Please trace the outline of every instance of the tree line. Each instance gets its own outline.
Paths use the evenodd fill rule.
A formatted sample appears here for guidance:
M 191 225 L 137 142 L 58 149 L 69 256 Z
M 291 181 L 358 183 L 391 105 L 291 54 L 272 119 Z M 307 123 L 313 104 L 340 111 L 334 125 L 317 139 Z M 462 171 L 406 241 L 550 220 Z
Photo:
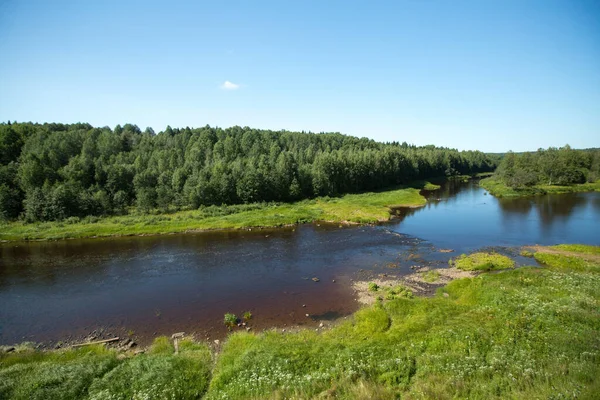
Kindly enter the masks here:
M 560 148 L 551 147 L 547 149 L 540 149 L 536 152 L 516 153 L 509 152 L 504 155 L 494 176 L 501 180 L 508 186 L 514 188 L 521 188 L 539 185 L 571 185 L 597 181 L 600 177 L 600 149 L 575 150 L 568 145 Z
M 98 128 L 86 123 L 67 124 L 49 123 L 9 123 L 0 123 L 0 218 L 6 220 L 21 218 L 27 222 L 59 220 L 74 216 L 124 214 L 133 206 L 145 213 L 152 210 L 169 211 L 198 208 L 202 206 L 270 201 L 285 202 L 320 196 L 334 196 L 346 193 L 375 190 L 426 178 L 493 171 L 497 160 L 479 151 L 460 151 L 432 146 L 419 147 L 398 142 L 386 143 L 334 133 L 314 133 L 262 130 L 238 126 L 226 129 L 212 127 L 173 129 L 169 127 L 157 134 L 150 127 L 143 131 L 136 125 L 129 124 Z

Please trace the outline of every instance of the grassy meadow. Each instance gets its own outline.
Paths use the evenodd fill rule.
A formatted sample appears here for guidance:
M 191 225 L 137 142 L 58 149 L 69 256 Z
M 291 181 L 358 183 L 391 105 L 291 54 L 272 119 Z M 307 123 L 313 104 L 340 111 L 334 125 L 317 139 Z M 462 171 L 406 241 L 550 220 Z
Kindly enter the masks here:
M 570 246 L 535 249 L 535 256 L 545 266 L 511 269 L 453 281 L 431 298 L 403 295 L 381 300 L 324 330 L 301 330 L 294 332 L 269 331 L 261 333 L 236 332 L 223 343 L 212 347 L 184 339 L 177 355 L 168 339 L 160 337 L 145 354 L 118 353 L 98 347 L 42 352 L 23 345 L 11 353 L 0 356 L 0 398 L 5 399 L 263 399 L 394 399 L 450 399 L 459 398 L 480 399 L 531 398 L 564 399 L 570 398 L 595 399 L 600 391 L 600 247 Z
M 115 236 L 162 234 L 201 230 L 226 229 L 236 229 L 256 227 L 273 227 L 317 221 L 324 221 L 340 223 L 373 223 L 390 219 L 390 207 L 414 207 L 423 206 L 426 202 L 425 198 L 419 194 L 420 187 L 432 190 L 439 186 L 422 181 L 422 185 L 417 185 L 385 191 L 356 194 L 348 194 L 338 198 L 324 197 L 292 203 L 262 203 L 203 207 L 197 210 L 181 211 L 175 213 L 150 215 L 145 214 L 105 217 L 70 218 L 63 221 L 27 224 L 22 222 L 11 222 L 0 225 L 0 240 L 54 240 L 58 239 Z
M 491 194 L 497 197 L 518 197 L 549 194 L 558 194 L 578 192 L 600 191 L 600 180 L 593 183 L 576 184 L 567 186 L 551 185 L 537 185 L 525 188 L 514 189 L 506 185 L 501 181 L 492 177 L 491 177 L 480 180 L 479 185 L 485 189 Z

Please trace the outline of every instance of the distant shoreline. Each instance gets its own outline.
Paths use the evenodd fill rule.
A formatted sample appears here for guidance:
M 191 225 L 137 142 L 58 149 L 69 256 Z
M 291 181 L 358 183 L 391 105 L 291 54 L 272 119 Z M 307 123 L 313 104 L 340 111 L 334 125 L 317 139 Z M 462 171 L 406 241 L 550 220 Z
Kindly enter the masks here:
M 421 188 L 405 187 L 373 193 L 348 194 L 338 198 L 324 197 L 292 203 L 259 203 L 237 206 L 216 206 L 187 211 L 154 215 L 150 214 L 101 217 L 88 217 L 75 222 L 65 220 L 41 223 L 28 224 L 21 222 L 11 222 L 0 226 L 0 242 L 7 243 L 22 241 L 38 241 L 135 236 L 150 236 L 182 233 L 286 227 L 307 223 L 321 222 L 347 225 L 376 223 L 388 221 L 392 216 L 389 210 L 403 207 L 414 208 L 423 207 L 426 203 L 426 198 L 420 194 L 420 190 L 434 190 L 440 187 L 424 181 Z
M 578 184 L 569 186 L 547 185 L 537 185 L 529 187 L 513 189 L 514 188 L 509 187 L 499 180 L 489 177 L 491 178 L 482 179 L 479 183 L 481 187 L 485 189 L 494 196 L 500 198 L 512 198 L 534 196 L 538 195 L 555 194 L 575 193 L 600 191 L 600 180 L 593 183 Z

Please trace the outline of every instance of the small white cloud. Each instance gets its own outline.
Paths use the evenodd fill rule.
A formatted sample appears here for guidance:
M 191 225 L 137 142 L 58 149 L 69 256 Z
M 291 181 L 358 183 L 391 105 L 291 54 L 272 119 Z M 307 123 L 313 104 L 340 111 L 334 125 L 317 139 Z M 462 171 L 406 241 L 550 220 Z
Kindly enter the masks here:
M 225 81 L 221 86 L 222 89 L 227 90 L 236 90 L 240 88 L 240 85 L 229 81 Z

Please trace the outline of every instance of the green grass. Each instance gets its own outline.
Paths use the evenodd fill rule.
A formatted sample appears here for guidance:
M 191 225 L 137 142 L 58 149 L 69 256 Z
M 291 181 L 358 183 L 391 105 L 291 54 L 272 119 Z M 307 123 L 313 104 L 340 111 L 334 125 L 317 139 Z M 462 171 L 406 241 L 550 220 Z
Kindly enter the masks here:
M 528 258 L 534 257 L 534 253 L 530 251 L 524 249 L 520 251 L 520 255 L 524 257 L 530 257 Z
M 600 255 L 600 246 L 595 246 L 579 244 L 561 244 L 559 245 L 549 247 L 553 249 L 571 252 L 574 252 L 586 254 L 593 254 Z
M 427 202 L 416 188 L 401 188 L 374 193 L 350 194 L 337 198 L 326 197 L 292 203 L 265 203 L 202 208 L 197 210 L 158 215 L 134 215 L 107 217 L 103 218 L 89 217 L 79 221 L 69 221 L 28 224 L 20 222 L 5 223 L 0 225 L 0 240 L 34 240 L 41 239 L 50 240 L 72 238 L 176 233 L 195 230 L 234 229 L 257 227 L 274 227 L 316 221 L 359 223 L 371 223 L 390 220 L 390 207 L 407 206 L 422 206 Z
M 513 189 L 507 186 L 501 181 L 494 178 L 493 176 L 489 178 L 483 179 L 478 184 L 496 197 L 519 197 L 549 194 L 557 194 L 577 192 L 583 192 L 600 191 L 600 180 L 593 183 L 578 184 L 569 186 L 547 185 L 537 185 L 530 187 Z
M 423 190 L 427 191 L 431 191 L 436 190 L 441 188 L 441 185 L 428 181 L 420 180 L 422 181 L 417 181 L 413 182 L 410 186 L 414 188 Z M 438 182 L 443 182 L 447 178 L 435 178 L 431 180 L 433 181 Z
M 423 280 L 424 281 L 428 283 L 434 283 L 438 281 L 440 277 L 440 273 L 439 272 L 434 270 L 430 270 L 422 273 L 421 276 Z
M 38 399 L 43 400 L 62 399 L 111 399 L 118 400 L 151 398 L 170 399 L 198 399 L 205 393 L 208 387 L 212 362 L 208 347 L 185 340 L 179 343 L 180 352 L 177 356 L 173 354 L 174 350 L 167 338 L 158 338 L 147 354 L 122 359 L 118 358 L 116 352 L 99 347 L 86 347 L 85 349 L 44 352 L 28 350 L 0 357 L 0 399 Z
M 479 252 L 468 255 L 463 254 L 456 258 L 449 261 L 450 264 L 455 266 L 459 269 L 467 271 L 483 271 L 507 269 L 514 267 L 514 262 L 509 257 L 494 253 L 489 253 Z
M 120 359 L 111 351 L 95 348 L 83 350 L 43 352 L 28 350 L 0 357 L 0 399 L 120 399 L 159 398 L 254 399 L 314 398 L 333 399 L 453 399 L 457 398 L 484 399 L 565 399 L 569 398 L 594 399 L 600 391 L 600 268 L 581 269 L 570 261 L 554 257 L 553 267 L 527 267 L 453 281 L 439 290 L 434 298 L 399 297 L 361 310 L 327 330 L 305 330 L 284 333 L 274 330 L 258 334 L 239 331 L 230 335 L 212 361 L 206 346 L 187 341 L 180 345 L 181 351 L 177 356 L 166 338 L 158 340 L 147 354 Z
M 554 254 L 537 252 L 533 255 L 537 261 L 547 266 L 559 269 L 562 268 L 567 268 L 571 270 L 600 272 L 600 269 L 596 263 L 574 256 L 558 254 Z

